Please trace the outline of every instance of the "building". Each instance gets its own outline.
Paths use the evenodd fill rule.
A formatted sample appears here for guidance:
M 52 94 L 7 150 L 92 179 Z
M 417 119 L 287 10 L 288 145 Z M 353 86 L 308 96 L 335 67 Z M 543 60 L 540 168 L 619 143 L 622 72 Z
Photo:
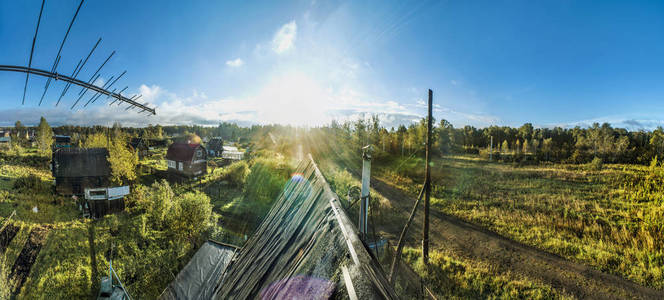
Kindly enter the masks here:
M 11 137 L 7 136 L 0 136 L 0 149 L 9 149 L 11 146 Z
M 125 206 L 124 203 L 124 197 L 130 193 L 130 189 L 129 186 L 118 186 L 120 187 L 102 188 L 86 188 L 84 191 L 85 197 L 91 218 L 100 218 L 107 214 L 123 211 Z
M 107 187 L 110 182 L 111 169 L 107 158 L 109 154 L 107 149 L 103 148 L 60 148 L 53 151 L 51 167 L 52 174 L 55 179 L 55 192 L 64 195 L 83 195 L 85 189 Z
M 207 172 L 207 151 L 201 144 L 192 144 L 176 142 L 169 146 L 166 157 L 169 173 L 189 177 L 194 177 L 206 174 Z
M 242 160 L 244 157 L 244 152 L 238 151 L 240 150 L 236 147 L 230 146 L 223 146 L 222 158 L 230 160 Z
M 71 138 L 70 136 L 60 135 L 54 135 L 54 141 L 53 146 L 55 149 L 62 148 L 67 148 L 71 147 Z
M 142 138 L 132 138 L 129 143 L 129 147 L 138 154 L 139 159 L 141 159 L 147 156 L 148 156 L 149 146 L 148 148 L 147 141 Z
M 214 157 L 221 157 L 224 150 L 223 141 L 224 140 L 220 137 L 214 137 L 210 139 L 210 140 L 207 144 L 207 148 L 209 156 Z

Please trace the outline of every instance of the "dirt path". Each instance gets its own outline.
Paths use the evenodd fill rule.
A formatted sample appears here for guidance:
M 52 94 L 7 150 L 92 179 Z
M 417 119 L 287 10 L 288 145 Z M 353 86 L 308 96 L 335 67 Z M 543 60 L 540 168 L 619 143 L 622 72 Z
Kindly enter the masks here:
M 502 271 L 509 271 L 540 280 L 559 290 L 569 293 L 581 299 L 621 299 L 625 298 L 644 299 L 664 299 L 664 292 L 641 286 L 620 277 L 598 271 L 582 264 L 576 263 L 559 256 L 517 242 L 480 227 L 457 218 L 431 209 L 430 238 L 434 248 L 447 248 L 462 256 L 485 261 Z M 405 219 L 416 200 L 404 192 L 378 179 L 372 179 L 371 186 L 388 200 L 393 207 L 401 212 Z M 421 237 L 422 220 L 420 208 L 411 228 L 410 237 Z M 383 227 L 389 235 L 397 236 L 401 229 L 400 225 Z
M 6 250 L 7 247 L 11 242 L 18 232 L 20 228 L 11 224 L 7 224 L 7 226 L 1 231 L 0 232 L 0 254 L 3 254 Z
M 30 231 L 29 237 L 14 264 L 11 271 L 10 277 L 14 284 L 12 288 L 12 294 L 17 295 L 20 291 L 22 285 L 26 280 L 43 244 L 45 241 L 49 228 L 45 227 L 35 227 Z

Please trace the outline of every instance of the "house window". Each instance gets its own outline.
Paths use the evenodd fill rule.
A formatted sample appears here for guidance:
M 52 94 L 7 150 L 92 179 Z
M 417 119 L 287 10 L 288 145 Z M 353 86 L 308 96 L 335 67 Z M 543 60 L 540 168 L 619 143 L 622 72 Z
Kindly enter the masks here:
M 178 169 L 179 171 L 183 171 L 183 164 L 182 162 L 178 162 Z
M 166 161 L 168 162 L 168 168 L 172 168 L 175 169 L 176 167 L 176 162 L 171 160 Z

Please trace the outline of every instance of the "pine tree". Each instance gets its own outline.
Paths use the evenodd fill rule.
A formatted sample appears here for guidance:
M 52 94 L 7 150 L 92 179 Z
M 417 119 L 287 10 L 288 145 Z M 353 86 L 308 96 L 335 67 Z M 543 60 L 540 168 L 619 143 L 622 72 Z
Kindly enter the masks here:
M 53 141 L 53 133 L 52 129 L 43 116 L 42 116 L 39 124 L 37 130 L 37 142 L 39 150 L 43 155 L 50 156 L 51 148 Z

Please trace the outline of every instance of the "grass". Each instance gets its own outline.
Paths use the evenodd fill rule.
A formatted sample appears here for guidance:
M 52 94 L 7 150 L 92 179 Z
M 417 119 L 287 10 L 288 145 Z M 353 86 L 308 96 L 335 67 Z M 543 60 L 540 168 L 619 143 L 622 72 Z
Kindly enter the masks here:
M 427 282 L 433 293 L 440 295 L 445 295 L 447 299 L 571 299 L 571 297 L 554 289 L 546 284 L 508 272 L 498 272 L 489 264 L 482 262 L 457 257 L 450 253 L 442 251 L 431 251 L 429 259 L 429 267 L 423 263 L 420 249 L 406 248 L 403 253 L 403 259 L 412 266 L 415 271 Z
M 51 191 L 53 177 L 42 159 L 37 159 L 32 163 L 34 152 L 27 148 L 20 156 L 0 156 L 0 223 L 16 209 L 16 214 L 11 221 L 21 228 L 3 256 L 3 270 L 9 272 L 27 240 L 31 229 L 37 226 L 49 226 L 50 230 L 26 281 L 16 299 L 84 299 L 96 296 L 101 278 L 108 272 L 109 261 L 112 247 L 114 268 L 134 299 L 155 299 L 174 278 L 200 245 L 189 240 L 177 240 L 171 232 L 150 225 L 146 213 L 129 209 L 124 212 L 106 216 L 95 221 L 83 219 L 77 207 L 71 198 L 53 195 Z M 203 233 L 203 239 L 208 238 L 236 244 L 244 243 L 244 234 L 250 234 L 251 221 L 237 216 L 249 211 L 251 201 L 245 201 L 244 178 L 232 185 L 225 183 L 228 168 L 219 168 L 199 181 L 172 188 L 179 194 L 198 189 L 208 194 L 215 213 L 233 212 L 221 216 L 218 226 Z M 159 169 L 164 169 L 165 163 L 160 158 L 164 151 L 158 151 L 144 160 L 143 164 Z M 37 184 L 37 189 L 25 188 L 17 189 L 16 182 Z M 31 175 L 36 175 L 38 179 L 23 180 Z M 34 207 L 38 207 L 38 213 L 32 212 Z M 245 229 L 236 224 L 246 224 Z M 230 203 L 241 204 L 233 207 Z
M 597 166 L 553 164 L 526 166 L 491 162 L 472 156 L 452 156 L 434 159 L 432 163 L 433 197 L 431 201 L 433 208 L 483 226 L 518 241 L 592 266 L 600 270 L 622 276 L 643 285 L 660 289 L 664 287 L 664 218 L 664 207 L 661 201 L 648 200 L 636 201 L 632 195 L 640 193 L 631 185 L 626 185 L 630 178 L 646 178 L 649 167 L 630 165 L 609 165 Z M 384 178 L 413 195 L 417 193 L 418 185 L 424 177 L 422 159 L 393 159 L 375 163 L 376 175 Z

